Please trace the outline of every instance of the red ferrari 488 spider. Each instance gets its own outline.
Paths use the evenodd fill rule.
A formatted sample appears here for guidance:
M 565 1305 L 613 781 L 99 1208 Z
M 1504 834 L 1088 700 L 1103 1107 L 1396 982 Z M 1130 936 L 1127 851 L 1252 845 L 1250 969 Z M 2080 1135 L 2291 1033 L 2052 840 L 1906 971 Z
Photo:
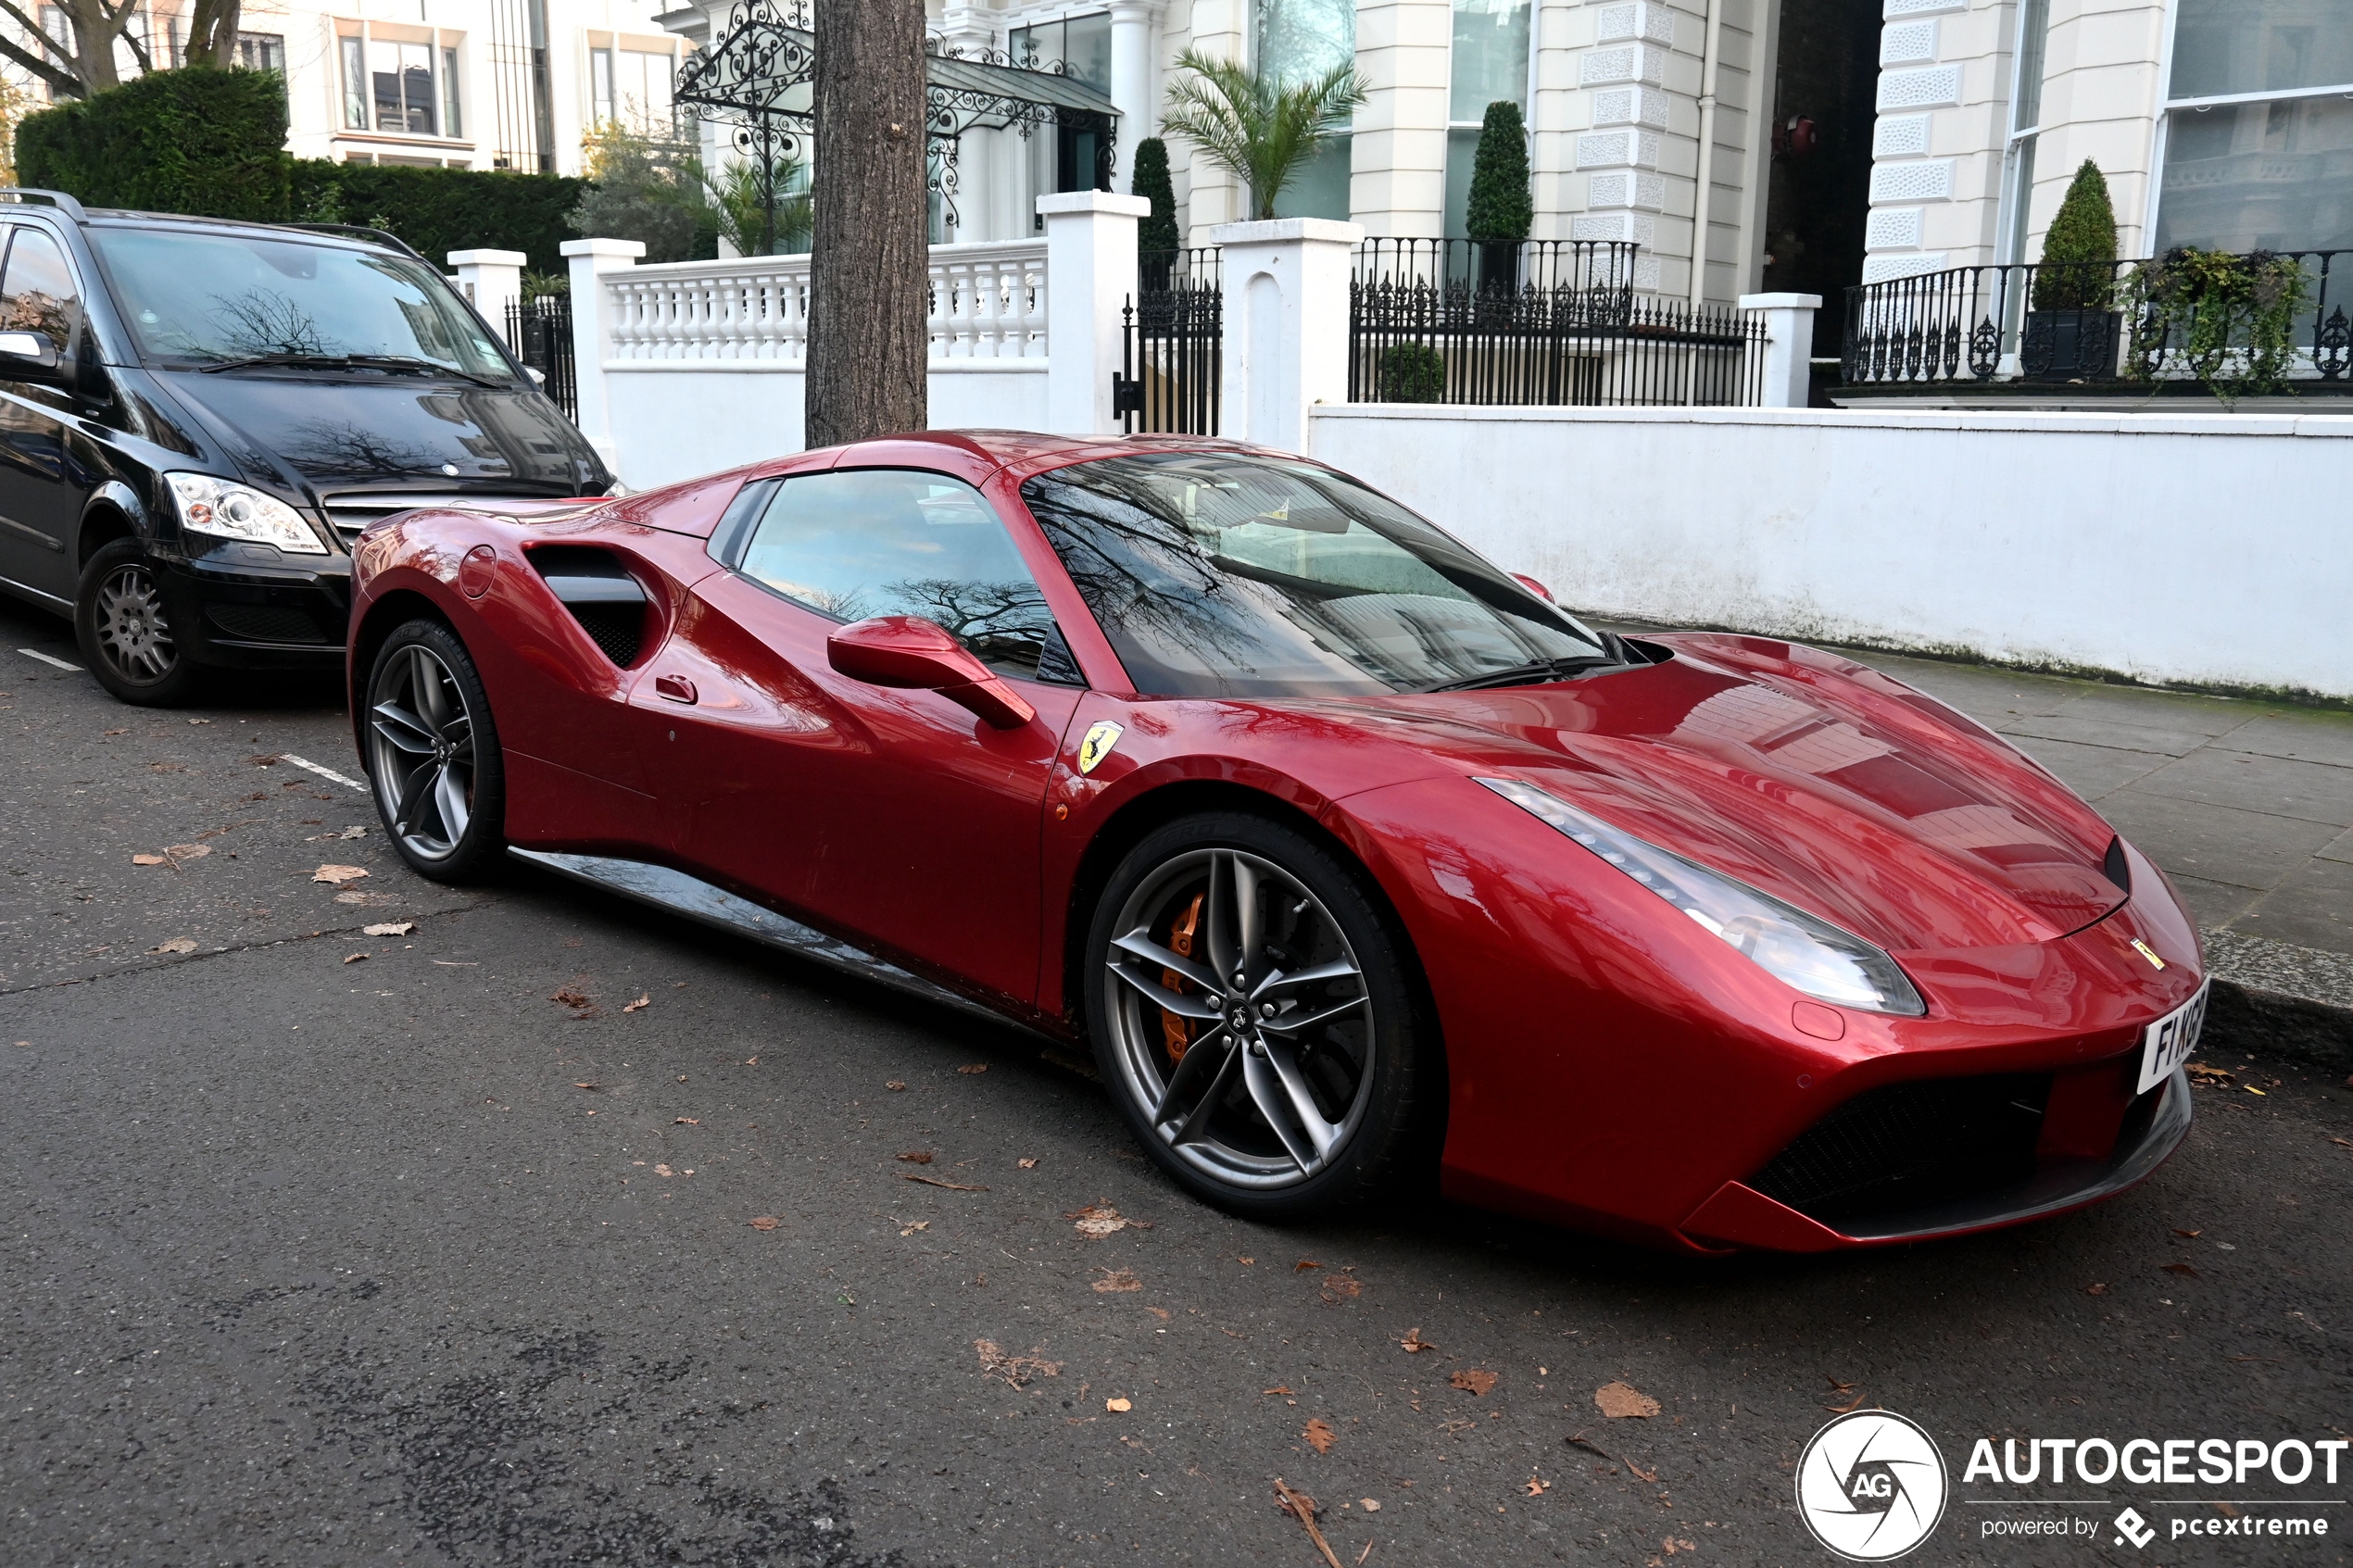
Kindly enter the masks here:
M 2162 875 L 2055 778 L 1973 721 L 1849 659 L 1763 637 L 1594 631 L 1406 508 L 1321 465 L 1227 443 L 963 432 L 820 450 L 621 500 L 412 511 L 371 528 L 357 550 L 350 669 L 356 734 L 389 835 L 426 877 L 474 878 L 507 854 L 1090 1047 L 1109 1090 L 1151 1158 L 1191 1192 L 1242 1214 L 1296 1217 L 1363 1198 L 1433 1157 L 1453 1196 L 1683 1251 L 1836 1248 L 1966 1232 L 2088 1205 L 2149 1175 L 2189 1126 L 2185 1060 L 2206 999 L 2198 935 Z

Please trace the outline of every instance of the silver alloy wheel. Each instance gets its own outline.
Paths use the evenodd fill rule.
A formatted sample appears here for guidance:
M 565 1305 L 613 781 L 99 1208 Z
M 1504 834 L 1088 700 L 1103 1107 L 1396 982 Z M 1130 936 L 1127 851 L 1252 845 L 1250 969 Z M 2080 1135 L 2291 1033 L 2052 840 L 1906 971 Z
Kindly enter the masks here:
M 1158 1135 L 1179 1159 L 1217 1181 L 1262 1190 L 1296 1186 L 1330 1166 L 1361 1123 L 1373 1084 L 1376 1044 L 1370 996 L 1353 948 L 1323 901 L 1276 863 L 1241 850 L 1197 849 L 1172 859 L 1143 880 L 1120 912 L 1109 956 L 1108 1022 L 1117 1069 Z
M 152 570 L 141 561 L 127 561 L 108 572 L 96 589 L 93 621 L 101 656 L 127 681 L 148 685 L 170 674 L 176 663 L 176 646 Z
M 460 687 L 444 661 L 422 643 L 411 643 L 387 661 L 375 679 L 371 709 L 371 770 L 384 816 L 405 846 L 422 859 L 442 859 L 454 853 L 465 834 L 472 812 L 475 759 L 472 721 Z

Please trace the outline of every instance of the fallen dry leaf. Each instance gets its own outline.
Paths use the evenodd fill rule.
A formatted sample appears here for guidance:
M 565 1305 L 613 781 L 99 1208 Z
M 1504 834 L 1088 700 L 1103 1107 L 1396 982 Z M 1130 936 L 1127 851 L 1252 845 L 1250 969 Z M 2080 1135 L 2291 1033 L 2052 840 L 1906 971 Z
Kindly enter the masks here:
M 367 877 L 370 873 L 365 868 L 334 864 L 322 864 L 316 869 L 311 879 L 315 883 L 337 884 Z
M 1344 1273 L 1328 1277 L 1320 1283 L 1319 1293 L 1323 1301 L 1329 1306 L 1344 1299 L 1357 1298 L 1362 1293 L 1362 1282 L 1351 1273 Z
M 1422 1338 L 1418 1327 L 1409 1328 L 1406 1334 L 1399 1342 L 1402 1348 L 1409 1354 L 1438 1349 L 1434 1344 Z
M 998 1378 L 1017 1388 L 1024 1386 L 1036 1376 L 1059 1376 L 1063 1363 L 1043 1359 L 1040 1349 L 1035 1346 L 1026 1355 L 1004 1352 L 994 1341 L 983 1338 L 974 1342 L 984 1374 Z
M 1450 1386 L 1458 1390 L 1470 1392 L 1476 1397 L 1483 1397 L 1494 1387 L 1498 1381 L 1498 1375 L 1494 1372 L 1478 1369 L 1462 1369 L 1450 1374 L 1449 1380 Z M 1651 1413 L 1656 1413 L 1655 1405 Z
M 2106 1282 L 2090 1284 L 2084 1288 L 2087 1295 L 2099 1296 L 2108 1294 L 2109 1286 Z
M 1843 1393 L 1852 1390 L 1856 1385 L 1852 1382 L 1840 1380 L 1829 1374 L 1824 1374 L 1826 1382 L 1833 1391 Z
M 1090 1239 L 1101 1239 L 1126 1227 L 1130 1223 L 1111 1205 L 1088 1205 L 1079 1210 L 1066 1212 L 1063 1217 L 1074 1220 L 1076 1231 Z
M 1594 1400 L 1604 1415 L 1613 1419 L 1633 1417 L 1642 1418 L 1655 1417 L 1662 1411 L 1659 1402 L 1619 1381 L 1614 1381 L 1596 1389 Z
M 649 994 L 641 993 L 640 997 L 635 1000 L 624 1005 L 623 1010 L 625 1014 L 645 1009 L 651 1003 Z
M 2185 1071 L 2194 1083 L 2204 1085 L 2217 1085 L 2233 1081 L 2233 1073 L 2208 1064 L 2193 1062 L 2186 1064 Z
M 972 1192 L 985 1192 L 990 1189 L 985 1185 L 959 1184 L 946 1181 L 913 1173 L 906 1173 L 902 1178 L 909 1181 L 956 1191 Z
M 1378 1500 L 1370 1498 L 1359 1499 L 1359 1507 L 1366 1512 L 1377 1512 L 1380 1511 L 1381 1505 Z
M 1670 1556 L 1680 1551 L 1689 1552 L 1696 1549 L 1696 1543 L 1692 1539 L 1668 1537 L 1664 1539 L 1663 1545 L 1666 1554 Z
M 898 1160 L 918 1164 L 929 1164 L 934 1160 L 933 1152 L 917 1150 L 900 1153 L 895 1157 Z
M 887 1090 L 893 1092 L 904 1091 L 908 1086 L 905 1082 L 897 1080 L 887 1081 L 886 1086 Z
M 1308 1260 L 1302 1260 L 1294 1264 L 1294 1273 L 1301 1273 L 1323 1269 L 1325 1265 L 1318 1261 Z
M 988 1069 L 988 1065 L 985 1063 L 968 1064 L 956 1068 L 957 1073 L 968 1075 L 985 1073 Z
M 2189 1277 L 2199 1277 L 2199 1271 L 2191 1265 L 2183 1262 L 2172 1262 L 2161 1266 L 2164 1271 Z
M 1824 1408 L 1833 1413 L 1842 1414 L 1850 1413 L 1860 1407 L 1865 1396 L 1857 1391 L 1848 1402 L 1843 1405 L 1826 1405 Z M 1655 1409 L 1652 1413 L 1657 1413 Z
M 2332 1136 L 2329 1141 L 2337 1146 L 2353 1148 L 2353 1141 L 2341 1137 Z
M 371 956 L 364 952 L 355 952 L 346 956 L 342 962 L 347 965 L 356 962 L 365 960 Z
M 1319 1454 L 1327 1453 L 1337 1439 L 1337 1433 L 1323 1417 L 1315 1417 L 1308 1422 L 1302 1433 L 1302 1438 Z
M 142 853 L 132 856 L 132 864 L 140 866 L 150 866 L 169 863 L 166 857 L 155 854 Z
M 930 1221 L 920 1222 L 900 1222 L 902 1227 L 899 1233 L 901 1237 L 911 1236 L 918 1232 L 927 1230 Z
M 2245 1092 L 2260 1097 L 2267 1097 L 2267 1091 L 2250 1085 L 2242 1085 Z
M 1132 1400 L 1123 1397 L 1115 1397 L 1105 1399 L 1105 1411 L 1116 1413 L 1124 1413 L 1132 1411 Z
M 653 1168 L 656 1174 L 667 1177 L 675 1173 L 671 1167 L 664 1163 L 658 1163 Z
M 1019 1169 L 1027 1170 L 1036 1168 L 1039 1162 L 1038 1157 L 1026 1157 L 1018 1159 L 1016 1162 Z
M 1539 1478 L 1532 1476 L 1523 1486 L 1524 1494 L 1530 1497 L 1541 1496 L 1549 1489 L 1549 1484 Z
M 333 900 L 339 904 L 371 907 L 398 903 L 397 896 L 389 893 L 348 891 L 336 893 Z
M 563 1007 L 578 1009 L 592 1006 L 592 997 L 570 986 L 565 986 L 550 996 L 549 999 Z
M 1091 1288 L 1098 1293 L 1114 1293 L 1139 1291 L 1141 1287 L 1140 1280 L 1133 1272 L 1124 1269 L 1102 1270 L 1104 1277 L 1092 1282 Z
M 699 1125 L 699 1119 L 686 1117 L 681 1116 L 673 1119 L 673 1125 Z
M 1264 1395 L 1272 1396 L 1290 1396 L 1295 1392 L 1287 1386 L 1277 1386 L 1262 1390 Z
M 2202 1236 L 2202 1229 L 2186 1229 L 2174 1228 L 2171 1234 L 2183 1238 L 2195 1238 Z
M 371 924 L 363 927 L 363 934 L 371 936 L 405 936 L 414 933 L 416 926 L 414 922 L 401 922 Z
M 199 945 L 192 938 L 179 937 L 168 940 L 147 950 L 150 954 L 181 954 L 195 951 Z
M 585 1090 L 597 1090 L 601 1086 L 598 1083 L 592 1081 L 574 1081 L 574 1086 Z
M 751 1218 L 748 1223 L 754 1229 L 765 1232 L 772 1232 L 778 1227 L 779 1221 L 774 1216 L 761 1215 Z

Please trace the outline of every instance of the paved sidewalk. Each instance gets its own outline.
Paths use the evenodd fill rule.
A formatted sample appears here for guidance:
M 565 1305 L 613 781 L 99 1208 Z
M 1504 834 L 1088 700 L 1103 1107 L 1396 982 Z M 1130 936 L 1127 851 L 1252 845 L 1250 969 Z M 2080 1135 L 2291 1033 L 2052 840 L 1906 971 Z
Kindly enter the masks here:
M 2108 822 L 2167 871 L 2206 934 L 2212 971 L 2245 985 L 2342 1007 L 2353 1007 L 2353 713 L 2120 686 L 1849 649 L 1851 655 L 1944 700 L 2005 734 L 2084 796 Z

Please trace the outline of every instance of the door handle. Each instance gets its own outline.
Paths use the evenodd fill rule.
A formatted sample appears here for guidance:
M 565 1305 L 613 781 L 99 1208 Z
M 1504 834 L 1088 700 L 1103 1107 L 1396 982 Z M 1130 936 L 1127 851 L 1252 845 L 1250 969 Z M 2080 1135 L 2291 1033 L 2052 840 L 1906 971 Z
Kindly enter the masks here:
M 659 696 L 691 706 L 698 701 L 697 689 L 692 682 L 681 676 L 664 674 L 656 677 L 655 691 Z

